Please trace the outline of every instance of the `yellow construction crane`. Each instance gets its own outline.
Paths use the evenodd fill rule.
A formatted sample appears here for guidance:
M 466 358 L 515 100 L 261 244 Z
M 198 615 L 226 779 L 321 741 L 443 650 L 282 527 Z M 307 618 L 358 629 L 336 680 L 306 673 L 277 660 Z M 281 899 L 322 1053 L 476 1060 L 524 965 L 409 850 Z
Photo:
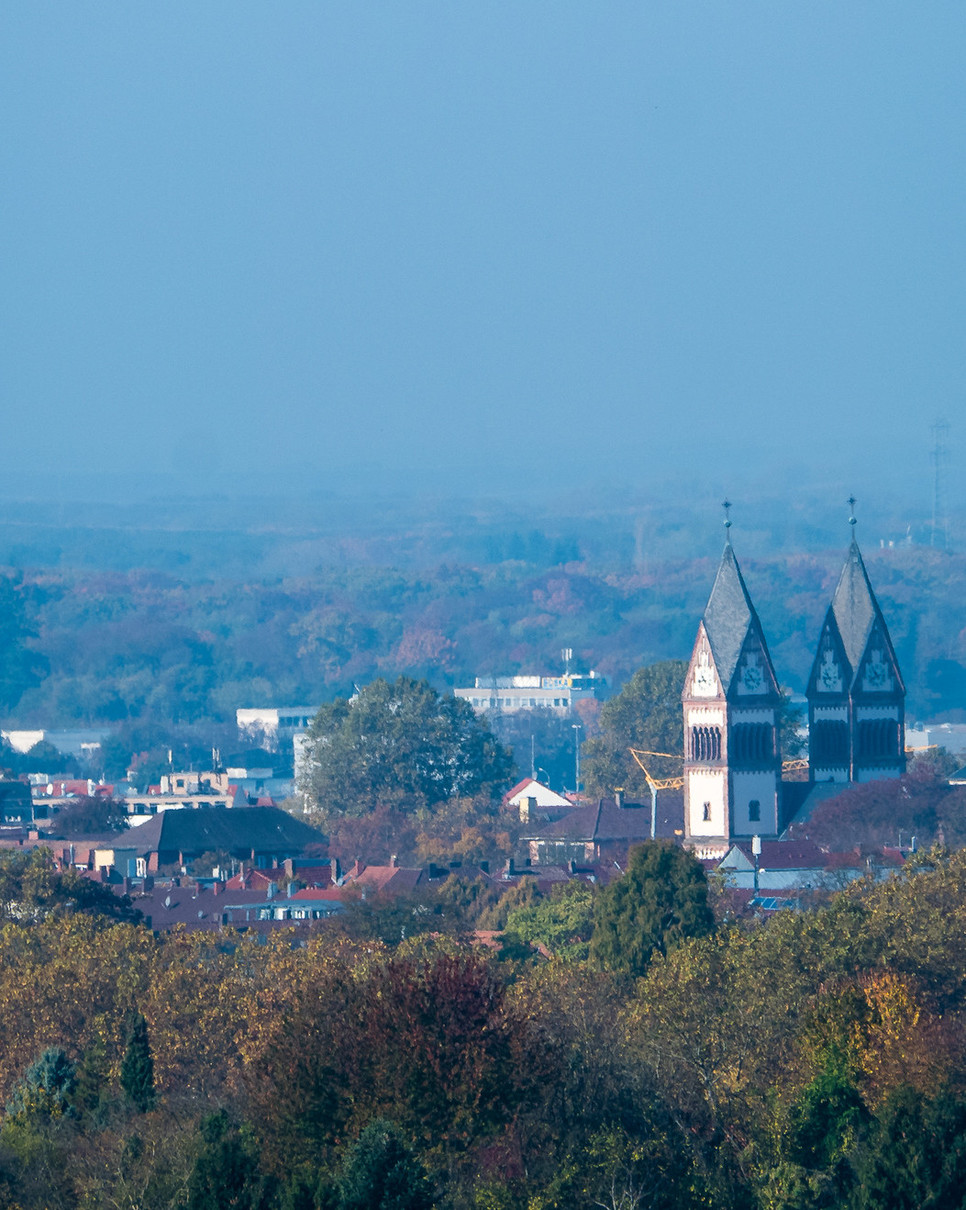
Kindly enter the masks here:
M 642 758 L 662 758 L 683 762 L 683 755 L 635 749 L 632 746 L 629 750 L 635 762 L 643 773 L 651 794 L 651 839 L 656 837 L 656 805 L 657 793 L 662 790 L 678 789 L 684 786 L 684 777 L 676 777 L 659 779 L 652 776 Z M 807 770 L 810 764 L 806 759 L 790 759 L 782 762 L 781 769 L 783 774 L 794 771 Z
M 652 840 L 656 838 L 657 794 L 659 790 L 681 788 L 684 783 L 683 777 L 656 779 L 652 776 L 641 757 L 658 757 L 683 761 L 683 756 L 649 751 L 630 748 L 629 750 L 634 760 L 643 773 L 649 788 L 651 796 L 651 827 L 650 831 Z

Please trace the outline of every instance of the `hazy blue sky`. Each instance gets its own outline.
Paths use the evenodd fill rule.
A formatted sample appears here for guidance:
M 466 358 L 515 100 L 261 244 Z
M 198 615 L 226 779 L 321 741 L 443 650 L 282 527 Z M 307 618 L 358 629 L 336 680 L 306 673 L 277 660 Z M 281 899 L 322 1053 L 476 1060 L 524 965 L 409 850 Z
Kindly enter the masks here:
M 0 12 L 0 364 L 6 454 L 67 475 L 77 466 L 185 470 L 200 483 L 212 469 L 234 477 L 304 475 L 335 483 L 368 466 L 390 481 L 512 492 L 516 480 L 587 467 L 618 482 L 681 480 L 684 490 L 749 491 L 779 468 L 790 488 L 828 484 L 831 495 L 928 489 L 930 422 L 948 416 L 955 472 L 963 425 L 966 276 L 966 4 L 956 3 L 665 2 L 248 2 L 62 3 L 6 3 Z

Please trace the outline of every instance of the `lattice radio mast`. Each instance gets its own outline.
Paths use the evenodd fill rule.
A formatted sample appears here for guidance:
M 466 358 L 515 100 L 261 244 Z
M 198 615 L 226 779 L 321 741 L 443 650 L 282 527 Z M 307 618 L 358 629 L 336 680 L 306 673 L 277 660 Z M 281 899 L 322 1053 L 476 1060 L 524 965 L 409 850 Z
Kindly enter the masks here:
M 933 513 L 930 546 L 948 552 L 948 518 L 946 502 L 946 472 L 948 455 L 947 444 L 949 425 L 945 419 L 939 418 L 931 427 L 933 442 L 931 457 L 934 471 Z

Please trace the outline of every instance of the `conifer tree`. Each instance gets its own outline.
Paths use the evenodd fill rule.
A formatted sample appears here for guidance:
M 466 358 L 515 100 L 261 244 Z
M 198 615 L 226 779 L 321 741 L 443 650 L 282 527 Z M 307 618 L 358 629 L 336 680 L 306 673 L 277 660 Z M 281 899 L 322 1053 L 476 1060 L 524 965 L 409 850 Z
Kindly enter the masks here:
M 598 900 L 591 949 L 591 956 L 605 967 L 637 977 L 644 974 L 655 953 L 666 954 L 690 938 L 707 936 L 714 931 L 714 918 L 708 902 L 708 887 L 703 867 L 691 853 L 668 842 L 650 841 L 632 851 L 626 872 L 603 891 Z
M 127 1044 L 120 1071 L 120 1080 L 123 1091 L 138 1112 L 143 1113 L 153 1108 L 155 1103 L 154 1068 L 146 1020 L 139 1011 L 133 1015 L 129 1031 Z

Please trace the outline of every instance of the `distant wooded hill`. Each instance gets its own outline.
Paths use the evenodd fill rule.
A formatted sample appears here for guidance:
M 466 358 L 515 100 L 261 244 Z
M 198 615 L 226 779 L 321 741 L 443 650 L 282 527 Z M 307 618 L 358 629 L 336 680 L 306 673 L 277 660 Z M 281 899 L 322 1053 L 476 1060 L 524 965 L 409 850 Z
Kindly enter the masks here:
M 229 721 L 238 705 L 325 701 L 379 675 L 426 677 L 439 688 L 472 682 L 473 675 L 557 670 L 561 647 L 571 647 L 579 666 L 599 669 L 615 690 L 644 663 L 688 656 L 716 568 L 716 557 L 652 560 L 639 567 L 576 559 L 553 565 L 553 550 L 528 557 L 400 570 L 376 566 L 322 567 L 296 578 L 224 573 L 206 578 L 158 571 L 26 570 L 16 592 L 36 636 L 30 643 L 49 663 L 49 674 L 6 714 L 19 725 L 109 722 L 143 718 L 172 722 Z M 966 634 L 961 607 L 966 591 L 966 558 L 915 547 L 866 548 L 868 568 L 890 627 L 908 685 L 910 719 L 966 709 Z M 779 676 L 792 689 L 801 691 L 844 553 L 840 550 L 757 560 L 742 556 L 746 580 L 759 609 Z

